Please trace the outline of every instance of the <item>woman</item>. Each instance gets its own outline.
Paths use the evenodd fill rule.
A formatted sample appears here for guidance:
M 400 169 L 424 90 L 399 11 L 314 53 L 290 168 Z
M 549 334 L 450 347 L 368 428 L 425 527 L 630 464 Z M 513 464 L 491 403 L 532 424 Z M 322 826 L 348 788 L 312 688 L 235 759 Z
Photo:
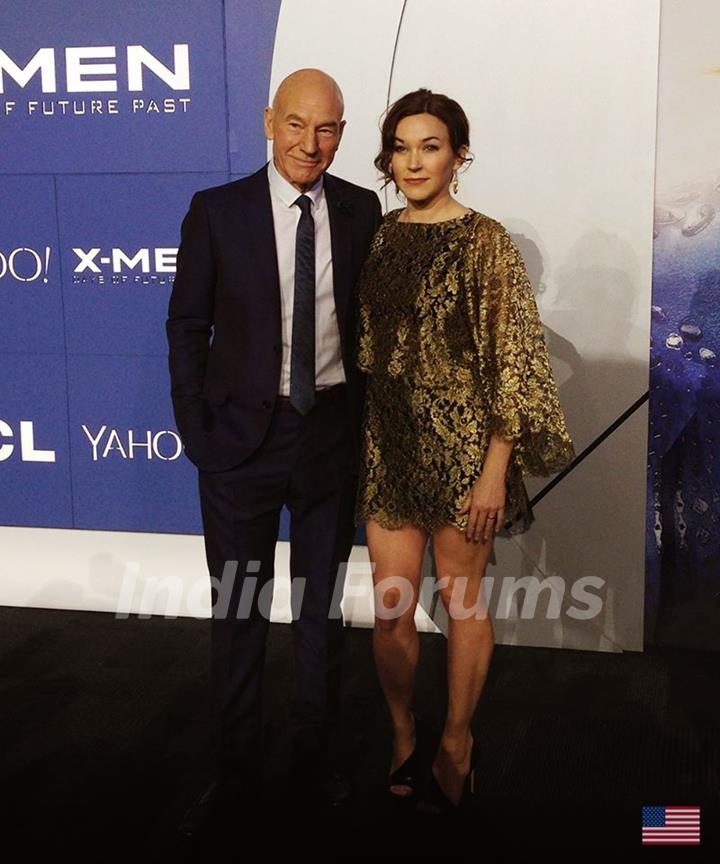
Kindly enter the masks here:
M 388 212 L 375 237 L 360 280 L 359 367 L 368 374 L 363 453 L 355 521 L 365 520 L 370 559 L 375 565 L 376 608 L 373 651 L 393 726 L 393 752 L 388 786 L 394 795 L 416 795 L 423 752 L 411 707 L 419 644 L 414 622 L 425 544 L 432 535 L 442 601 L 448 611 L 448 713 L 431 768 L 431 794 L 447 810 L 458 806 L 468 789 L 474 743 L 470 724 L 485 681 L 494 645 L 493 627 L 480 591 L 495 536 L 504 524 L 512 534 L 526 530 L 532 520 L 522 474 L 547 474 L 564 468 L 575 456 L 557 394 L 535 298 L 518 251 L 502 224 L 457 202 L 457 172 L 469 159 L 469 126 L 463 109 L 454 100 L 422 88 L 401 98 L 389 109 L 382 127 L 382 149 L 374 164 L 406 199 L 405 207 Z

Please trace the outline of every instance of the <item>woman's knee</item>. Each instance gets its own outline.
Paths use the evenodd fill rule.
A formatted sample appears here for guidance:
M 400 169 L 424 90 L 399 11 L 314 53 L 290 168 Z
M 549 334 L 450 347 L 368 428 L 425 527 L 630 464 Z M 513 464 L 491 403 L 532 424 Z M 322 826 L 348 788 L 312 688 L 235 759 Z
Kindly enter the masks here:
M 438 573 L 438 580 L 436 588 L 444 608 L 448 615 L 455 617 L 461 617 L 467 615 L 471 611 L 487 613 L 486 599 L 484 595 L 483 574 L 469 574 L 461 572 L 450 572 L 446 571 Z
M 396 633 L 413 625 L 414 619 L 414 613 L 417 601 L 416 591 L 411 580 L 400 577 L 391 577 L 376 581 L 374 589 L 375 615 L 375 627 L 382 633 Z
M 414 632 L 415 628 L 414 619 L 414 614 L 404 614 L 397 617 L 388 617 L 384 615 L 380 616 L 376 614 L 375 619 L 375 628 L 378 633 L 383 636 L 399 637 L 409 632 Z

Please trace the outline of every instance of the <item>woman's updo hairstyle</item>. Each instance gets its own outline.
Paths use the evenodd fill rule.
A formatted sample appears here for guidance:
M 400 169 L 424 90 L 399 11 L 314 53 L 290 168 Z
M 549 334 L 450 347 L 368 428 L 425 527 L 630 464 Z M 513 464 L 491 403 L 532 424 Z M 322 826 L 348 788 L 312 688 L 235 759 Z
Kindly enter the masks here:
M 406 117 L 424 113 L 430 114 L 441 120 L 448 129 L 451 147 L 456 156 L 466 163 L 472 162 L 472 156 L 460 157 L 460 150 L 464 147 L 469 148 L 469 123 L 466 115 L 459 103 L 443 94 L 434 93 L 427 88 L 420 88 L 401 97 L 388 108 L 381 127 L 381 150 L 373 162 L 385 179 L 384 187 L 393 179 L 390 167 L 395 145 L 395 134 L 399 122 Z

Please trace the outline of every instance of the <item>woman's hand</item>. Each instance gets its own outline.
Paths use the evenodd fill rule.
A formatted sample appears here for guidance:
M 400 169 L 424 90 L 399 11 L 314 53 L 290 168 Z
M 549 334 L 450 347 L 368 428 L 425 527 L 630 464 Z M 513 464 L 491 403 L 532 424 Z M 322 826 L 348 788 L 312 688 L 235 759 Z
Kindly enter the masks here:
M 493 433 L 490 440 L 481 473 L 466 497 L 460 515 L 469 513 L 466 534 L 467 539 L 477 542 L 482 538 L 485 543 L 492 537 L 493 533 L 499 533 L 504 523 L 506 491 L 506 475 L 510 458 L 514 444 Z
M 500 531 L 504 522 L 506 492 L 505 487 L 505 471 L 492 471 L 486 466 L 466 497 L 463 507 L 460 511 L 461 515 L 469 512 L 466 534 L 467 539 L 478 543 L 482 537 L 483 542 L 487 542 L 493 534 Z

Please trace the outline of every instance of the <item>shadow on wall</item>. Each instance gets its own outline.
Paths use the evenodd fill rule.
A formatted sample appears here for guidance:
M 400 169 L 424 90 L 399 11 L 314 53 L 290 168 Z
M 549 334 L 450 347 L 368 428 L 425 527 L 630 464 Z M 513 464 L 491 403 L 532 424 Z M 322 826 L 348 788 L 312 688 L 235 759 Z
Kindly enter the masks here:
M 618 428 L 534 507 L 536 521 L 527 533 L 496 542 L 499 567 L 489 567 L 486 576 L 495 576 L 489 601 L 497 643 L 612 651 L 643 650 L 644 546 L 647 424 L 647 408 L 644 404 Z M 579 238 L 555 274 L 552 321 L 556 329 L 544 328 L 566 421 L 578 455 L 647 390 L 647 331 L 636 323 L 644 306 L 640 267 L 635 253 L 624 240 L 604 232 L 591 232 Z M 545 259 L 537 243 L 522 234 L 513 234 L 539 299 L 547 292 Z M 549 483 L 549 478 L 525 478 L 530 499 Z M 447 615 L 439 602 L 433 610 L 435 623 L 447 634 Z M 527 580 L 527 588 L 514 591 L 502 585 L 504 579 Z M 436 573 L 430 549 L 425 568 Z M 589 601 L 595 605 L 592 616 L 583 616 Z M 507 543 L 517 544 L 517 549 L 502 548 Z

